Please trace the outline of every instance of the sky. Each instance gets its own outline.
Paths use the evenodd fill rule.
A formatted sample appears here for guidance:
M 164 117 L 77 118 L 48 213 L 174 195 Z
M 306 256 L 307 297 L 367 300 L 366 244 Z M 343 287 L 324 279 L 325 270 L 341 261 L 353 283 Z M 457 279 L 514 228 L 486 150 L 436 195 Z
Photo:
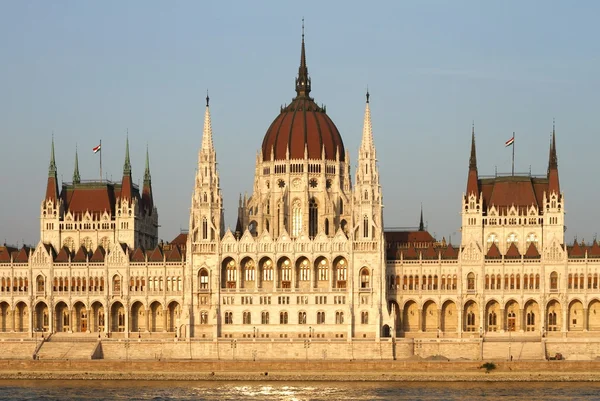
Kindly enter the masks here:
M 315 100 L 326 105 L 328 114 L 336 124 L 349 151 L 354 173 L 361 135 L 367 85 L 384 199 L 384 223 L 386 227 L 417 226 L 421 203 L 429 231 L 438 238 L 459 238 L 462 195 L 466 188 L 471 128 L 475 124 L 479 175 L 511 172 L 511 150 L 503 145 L 515 133 L 515 172 L 546 174 L 549 140 L 555 118 L 559 169 L 566 210 L 567 240 L 591 240 L 600 229 L 600 186 L 595 183 L 600 136 L 597 119 L 600 102 L 600 31 L 598 2 L 518 1 L 487 2 L 477 1 L 328 1 L 208 1 L 0 1 L 0 242 L 36 244 L 39 240 L 39 215 L 46 184 L 52 134 L 55 141 L 59 180 L 71 181 L 76 147 L 82 180 L 99 177 L 99 157 L 91 151 L 102 140 L 103 173 L 112 180 L 121 180 L 127 130 L 129 136 L 134 183 L 142 183 L 146 145 L 149 150 L 155 203 L 159 214 L 159 237 L 168 242 L 188 226 L 197 155 L 201 141 L 206 91 L 210 93 L 213 134 L 225 207 L 226 226 L 235 227 L 239 193 L 252 191 L 255 155 L 271 122 L 277 117 L 281 105 L 291 101 L 300 57 L 301 19 L 305 18 L 307 61 Z

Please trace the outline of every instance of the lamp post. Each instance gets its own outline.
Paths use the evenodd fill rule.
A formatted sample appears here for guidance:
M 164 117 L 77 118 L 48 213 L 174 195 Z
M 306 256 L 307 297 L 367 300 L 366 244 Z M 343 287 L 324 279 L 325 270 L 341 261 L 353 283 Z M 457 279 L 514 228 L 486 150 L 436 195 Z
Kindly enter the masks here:
M 253 327 L 253 338 L 256 338 L 257 331 L 256 327 Z

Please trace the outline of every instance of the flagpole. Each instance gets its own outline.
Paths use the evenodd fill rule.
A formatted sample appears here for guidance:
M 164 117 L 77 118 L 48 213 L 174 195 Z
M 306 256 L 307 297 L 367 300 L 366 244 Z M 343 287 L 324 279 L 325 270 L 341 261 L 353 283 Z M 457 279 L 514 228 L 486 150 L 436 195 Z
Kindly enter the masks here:
M 102 182 L 102 154 L 101 139 L 99 144 L 100 148 L 99 151 L 100 153 L 100 182 Z M 514 156 L 513 157 L 514 159 Z
M 515 132 L 513 132 L 512 152 L 512 176 L 514 176 L 514 162 L 515 144 Z

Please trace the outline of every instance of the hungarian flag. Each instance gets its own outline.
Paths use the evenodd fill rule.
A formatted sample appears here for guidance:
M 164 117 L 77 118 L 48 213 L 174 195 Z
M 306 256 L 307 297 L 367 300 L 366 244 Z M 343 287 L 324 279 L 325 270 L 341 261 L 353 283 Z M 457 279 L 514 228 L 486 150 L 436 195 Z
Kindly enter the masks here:
M 99 145 L 93 148 L 93 153 L 96 153 L 100 151 L 101 150 L 101 146 L 99 143 Z
M 514 141 L 514 134 L 510 139 L 505 142 L 505 147 L 507 147 L 513 145 Z

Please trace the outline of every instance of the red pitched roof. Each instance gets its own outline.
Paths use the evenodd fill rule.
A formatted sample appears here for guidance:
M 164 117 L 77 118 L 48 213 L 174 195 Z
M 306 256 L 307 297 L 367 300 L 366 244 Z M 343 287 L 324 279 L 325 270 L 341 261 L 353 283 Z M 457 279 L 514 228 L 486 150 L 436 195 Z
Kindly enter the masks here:
M 170 244 L 175 245 L 186 245 L 188 236 L 188 233 L 181 233 L 171 241 Z
M 569 257 L 584 257 L 585 255 L 585 250 L 575 241 L 572 247 L 570 248 Z
M 91 213 L 100 213 L 107 212 L 113 216 L 115 208 L 115 188 L 112 184 L 94 183 L 97 185 L 85 185 L 63 186 L 62 196 L 65 201 L 66 210 L 73 213 L 84 213 L 88 211 Z
M 432 243 L 430 243 L 426 250 L 422 252 L 422 258 L 427 259 L 434 259 L 438 258 L 438 253 L 434 248 Z
M 435 240 L 428 231 L 388 231 L 384 233 L 386 242 L 389 244 L 407 245 L 410 244 L 423 244 L 434 243 Z
M 148 261 L 153 262 L 161 262 L 164 260 L 161 248 L 158 246 L 148 254 Z
M 47 182 L 47 186 L 45 200 L 51 200 L 54 202 L 54 206 L 56 206 L 57 202 L 58 190 L 58 184 L 57 180 L 55 176 L 49 176 Z
M 548 182 L 547 178 L 536 178 L 528 176 L 502 176 L 494 178 L 480 179 L 480 186 L 483 194 L 484 208 L 495 206 L 500 210 L 506 210 L 514 205 L 518 209 L 522 211 L 534 205 L 540 209 L 543 205 L 543 195 L 544 191 L 548 192 Z
M 166 257 L 166 260 L 169 261 L 175 261 L 177 262 L 182 261 L 182 257 L 178 246 L 172 246 L 172 248 L 168 253 Z
M 144 252 L 142 248 L 137 248 L 131 253 L 130 258 L 130 260 L 134 262 L 145 262 L 145 256 Z
M 524 258 L 539 258 L 540 256 L 539 252 L 538 252 L 537 248 L 533 242 L 531 242 L 524 256 L 526 257 Z
M 11 253 L 16 252 L 16 248 L 4 246 L 0 246 L 0 262 L 10 262 L 11 260 Z
M 90 262 L 96 262 L 96 263 L 100 262 L 104 262 L 106 252 L 102 246 L 98 246 L 96 250 L 90 259 Z
M 16 263 L 27 263 L 29 259 L 29 257 L 30 249 L 24 246 L 17 252 L 14 252 L 17 254 L 13 256 L 13 261 Z
M 404 260 L 405 259 L 417 259 L 418 257 L 418 255 L 414 246 L 411 246 L 407 249 L 405 249 L 402 251 Z
M 87 260 L 88 252 L 82 245 L 76 253 L 73 259 L 73 262 L 86 262 Z
M 486 258 L 501 258 L 502 256 L 496 244 L 494 243 L 492 243 L 486 255 Z
M 599 258 L 600 256 L 600 247 L 595 239 L 594 240 L 591 247 L 588 248 L 588 257 L 595 258 Z
M 58 263 L 68 263 L 69 261 L 69 256 L 73 256 L 69 254 L 71 253 L 67 247 L 62 247 L 58 253 L 54 261 Z
M 512 242 L 507 251 L 505 255 L 506 258 L 520 258 L 521 256 L 520 252 L 519 252 L 517 247 L 515 243 L 513 242 Z
M 442 258 L 447 259 L 457 259 L 458 257 L 458 251 L 450 244 L 449 243 L 447 247 L 442 253 Z

